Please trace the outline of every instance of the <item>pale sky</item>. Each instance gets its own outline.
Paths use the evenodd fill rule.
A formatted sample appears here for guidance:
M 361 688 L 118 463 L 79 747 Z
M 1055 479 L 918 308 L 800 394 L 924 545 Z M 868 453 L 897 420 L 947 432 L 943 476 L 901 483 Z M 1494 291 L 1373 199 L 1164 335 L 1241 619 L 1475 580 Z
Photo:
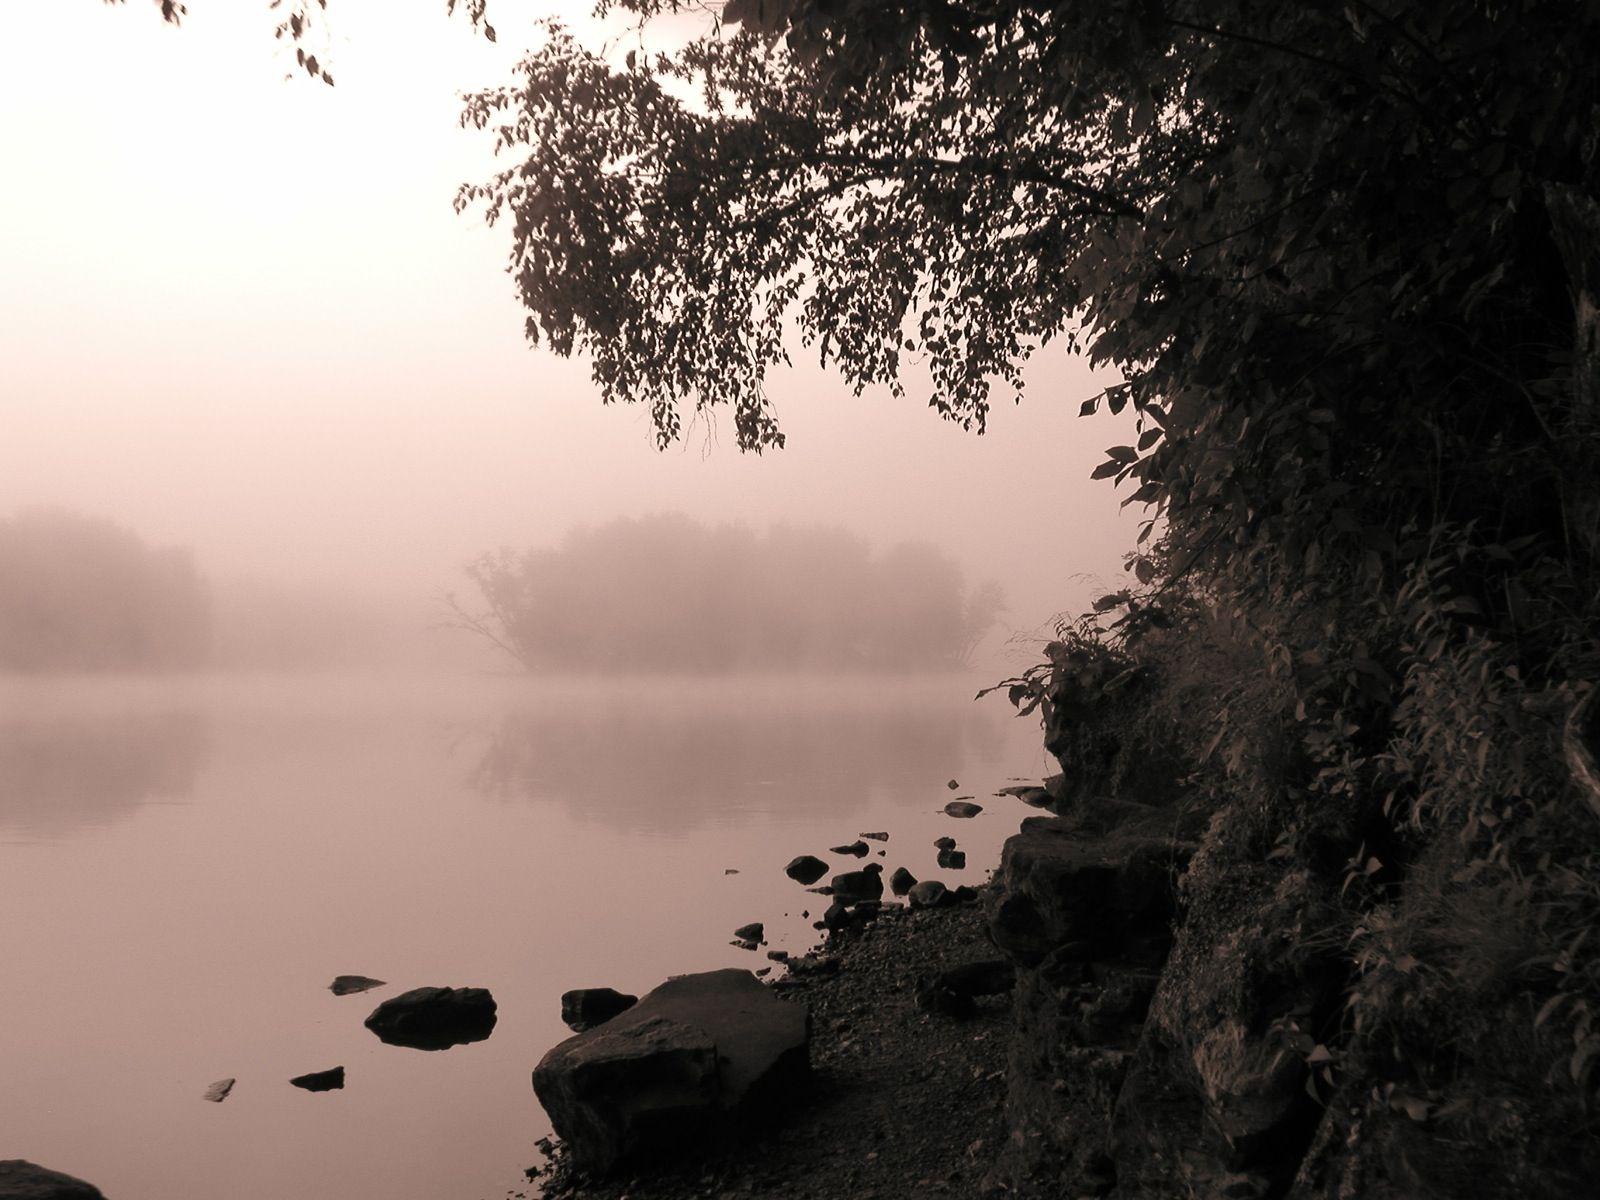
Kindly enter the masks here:
M 1012 599 L 1011 622 L 1028 626 L 1090 598 L 1084 572 L 1113 583 L 1137 522 L 1108 485 L 1087 479 L 1106 446 L 1125 439 L 1109 419 L 1077 420 L 1078 403 L 1095 390 L 1084 365 L 1053 353 L 1035 364 L 1025 404 L 997 408 L 982 439 L 940 421 L 920 396 L 854 395 L 835 377 L 807 366 L 769 380 L 790 445 L 761 457 L 738 455 L 726 420 L 714 446 L 699 429 L 682 448 L 656 453 L 643 410 L 601 408 L 586 365 L 529 349 L 504 261 L 508 234 L 451 211 L 456 185 L 492 169 L 486 137 L 459 129 L 457 92 L 502 81 L 541 12 L 585 18 L 588 2 L 492 0 L 498 47 L 444 16 L 444 0 L 331 0 L 331 65 L 337 88 L 284 77 L 293 62 L 273 41 L 267 0 L 193 0 L 182 28 L 166 27 L 150 0 L 0 0 L 10 54 L 0 84 L 0 514 L 42 503 L 118 518 L 155 543 L 192 545 L 206 571 L 419 597 L 458 583 L 457 566 L 488 546 L 551 543 L 571 524 L 675 509 L 708 520 L 843 522 L 878 544 L 914 537 L 942 545 L 977 579 L 998 578 Z

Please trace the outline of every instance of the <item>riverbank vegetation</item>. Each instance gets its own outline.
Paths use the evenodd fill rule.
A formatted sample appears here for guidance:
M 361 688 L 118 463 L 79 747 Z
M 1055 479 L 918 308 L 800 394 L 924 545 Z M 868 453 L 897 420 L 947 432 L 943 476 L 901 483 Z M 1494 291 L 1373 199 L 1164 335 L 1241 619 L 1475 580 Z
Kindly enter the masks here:
M 1008 683 L 1016 703 L 1040 714 L 1075 795 L 1177 800 L 1212 815 L 1187 877 L 1174 963 L 1204 964 L 1266 921 L 1288 920 L 1293 944 L 1247 978 L 1180 972 L 1156 999 L 1162 1061 L 1197 1071 L 1219 1044 L 1295 1061 L 1323 1117 L 1304 1126 L 1301 1187 L 1349 1194 L 1560 1194 L 1595 1166 L 1600 809 L 1584 770 L 1584 701 L 1600 678 L 1600 354 L 1600 104 L 1592 70 L 1600 29 L 1590 8 L 1566 1 L 1272 7 L 1248 2 L 1081 5 L 734 0 L 708 34 L 673 54 L 608 59 L 557 27 L 507 86 L 469 97 L 465 116 L 513 160 L 504 173 L 462 191 L 462 203 L 512 225 L 513 268 L 534 342 L 589 356 L 605 399 L 646 404 L 663 445 L 679 439 L 688 416 L 728 407 L 742 448 L 775 450 L 784 438 L 762 383 L 788 356 L 787 326 L 856 388 L 923 386 L 943 416 L 980 430 L 994 394 L 1021 393 L 1021 361 L 1050 347 L 1081 351 L 1122 377 L 1081 409 L 1122 414 L 1134 427 L 1098 469 L 1148 515 L 1129 560 L 1129 586 L 1062 626 L 1045 662 Z M 1143 1195 L 1185 1186 L 1152 1163 Z M 678 6 L 625 0 L 643 23 Z

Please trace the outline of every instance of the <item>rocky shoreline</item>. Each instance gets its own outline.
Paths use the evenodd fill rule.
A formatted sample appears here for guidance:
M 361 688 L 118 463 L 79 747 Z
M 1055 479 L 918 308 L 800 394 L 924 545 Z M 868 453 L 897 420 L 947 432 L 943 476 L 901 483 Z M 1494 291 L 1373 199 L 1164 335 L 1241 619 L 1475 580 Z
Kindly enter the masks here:
M 825 948 L 791 961 L 769 990 L 810 1009 L 812 1078 L 776 1124 L 705 1157 L 591 1178 L 561 1146 L 535 1176 L 548 1200 L 828 1200 L 944 1196 L 974 1200 L 1122 1197 L 1132 1200 L 1394 1200 L 1585 1195 L 1596 1143 L 1590 1130 L 1541 1126 L 1549 1092 L 1503 1049 L 1532 1014 L 1496 1009 L 1497 1029 L 1473 1048 L 1485 1058 L 1428 1077 L 1417 1063 L 1387 1060 L 1343 1024 L 1351 980 L 1338 915 L 1338 855 L 1316 858 L 1263 836 L 1260 815 L 1243 801 L 1214 807 L 1182 793 L 1150 803 L 1063 787 L 1058 775 L 1048 792 L 1017 797 L 1051 813 L 1023 819 L 986 886 L 951 890 L 942 904 L 859 901 L 827 926 Z
M 532 1169 L 530 1186 L 509 1197 L 543 1196 L 551 1200 L 677 1200 L 711 1197 L 770 1197 L 788 1200 L 887 1200 L 919 1192 L 963 1199 L 1005 1194 L 990 1176 L 1002 1132 L 1010 1006 L 1007 995 L 971 995 L 968 987 L 955 1002 L 931 985 L 947 972 L 995 959 L 982 903 L 969 900 L 925 909 L 886 903 L 872 919 L 829 931 L 823 948 L 792 960 L 772 991 L 789 1002 L 806 1005 L 812 1019 L 810 1089 L 780 1121 L 719 1152 L 597 1179 L 583 1173 L 558 1142 L 546 1163 Z

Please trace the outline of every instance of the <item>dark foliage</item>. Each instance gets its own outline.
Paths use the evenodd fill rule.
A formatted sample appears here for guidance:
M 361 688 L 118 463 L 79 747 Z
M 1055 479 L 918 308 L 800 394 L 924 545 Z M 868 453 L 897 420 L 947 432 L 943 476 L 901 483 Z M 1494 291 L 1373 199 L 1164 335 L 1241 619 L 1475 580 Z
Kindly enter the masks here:
M 1095 470 L 1149 508 L 1124 591 L 1105 598 L 1094 621 L 1065 622 L 1046 662 L 1009 683 L 1014 701 L 1038 709 L 1079 786 L 1117 788 L 1154 744 L 1232 833 L 1199 860 L 1192 895 L 1211 896 L 1209 880 L 1298 871 L 1338 897 L 1338 912 L 1307 938 L 1346 958 L 1351 980 L 1338 1028 L 1302 1029 L 1289 1014 L 1257 1014 L 1304 1053 L 1318 1088 L 1381 1096 L 1385 1112 L 1452 1138 L 1516 1148 L 1482 1170 L 1538 1170 L 1583 1140 L 1600 1057 L 1600 957 L 1585 941 L 1600 913 L 1594 816 L 1563 762 L 1564 719 L 1599 674 L 1600 412 L 1600 12 L 1572 0 L 1315 5 L 1230 0 L 1087 5 L 1029 0 L 734 0 L 704 37 L 673 53 L 605 57 L 556 27 L 511 85 L 468 98 L 465 123 L 491 131 L 508 169 L 460 197 L 512 227 L 512 267 L 534 341 L 590 356 L 605 399 L 647 404 L 663 444 L 680 438 L 687 415 L 727 406 L 744 449 L 782 446 L 763 380 L 787 358 L 786 327 L 857 388 L 932 379 L 932 406 L 978 430 L 995 395 L 1021 392 L 1021 361 L 1053 344 L 1119 370 L 1123 380 L 1081 406 L 1132 415 L 1134 434 Z M 1555 1119 L 1512 1129 L 1490 1115 L 1543 1104 Z M 680 5 L 625 0 L 642 22 Z

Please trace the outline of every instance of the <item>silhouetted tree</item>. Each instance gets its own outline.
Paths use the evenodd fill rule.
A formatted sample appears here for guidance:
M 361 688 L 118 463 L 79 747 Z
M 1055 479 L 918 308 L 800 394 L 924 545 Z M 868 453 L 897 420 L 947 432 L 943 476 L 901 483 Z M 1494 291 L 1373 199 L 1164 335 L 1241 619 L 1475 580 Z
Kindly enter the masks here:
M 959 566 L 932 547 L 904 544 L 875 557 L 864 541 L 839 528 L 778 526 L 761 535 L 739 526 L 707 527 L 680 515 L 621 520 L 572 532 L 559 547 L 487 554 L 466 568 L 483 607 L 474 608 L 450 598 L 450 623 L 483 636 L 527 668 L 718 671 L 772 668 L 869 668 L 901 671 L 958 667 L 997 614 L 994 584 L 969 596 Z

